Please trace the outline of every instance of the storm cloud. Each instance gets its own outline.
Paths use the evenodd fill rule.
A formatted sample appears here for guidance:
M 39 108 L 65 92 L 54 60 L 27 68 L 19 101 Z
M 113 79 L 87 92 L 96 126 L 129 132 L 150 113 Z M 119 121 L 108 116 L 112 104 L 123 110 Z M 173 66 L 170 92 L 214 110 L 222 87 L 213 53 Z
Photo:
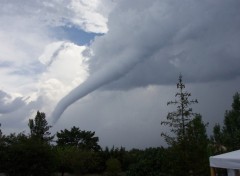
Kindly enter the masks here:
M 236 0 L 225 1 L 221 0 L 217 2 L 213 1 L 193 1 L 185 0 L 180 2 L 164 0 L 161 1 L 154 0 L 146 2 L 140 1 L 122 1 L 115 7 L 115 11 L 110 14 L 109 21 L 109 32 L 105 35 L 96 38 L 90 47 L 95 55 L 90 60 L 90 70 L 91 74 L 86 82 L 74 89 L 58 103 L 53 113 L 54 122 L 58 119 L 68 106 L 97 89 L 104 86 L 107 89 L 124 89 L 158 84 L 162 85 L 174 83 L 177 74 L 182 73 L 188 82 L 204 82 L 233 79 L 240 75 L 240 50 L 236 47 L 240 45 L 240 17 L 239 12 L 240 2 Z
M 130 61 L 134 56 L 131 51 L 138 51 L 137 57 L 144 57 L 144 62 L 140 63 L 126 75 L 117 81 L 104 87 L 108 89 L 123 89 L 156 84 L 161 85 L 174 83 L 177 76 L 180 72 L 184 75 L 186 82 L 204 82 L 234 79 L 240 75 L 240 51 L 237 46 L 240 46 L 240 2 L 237 0 L 224 1 L 226 0 L 212 1 L 205 0 L 203 1 L 191 0 L 175 1 L 161 0 L 141 1 L 121 1 L 109 18 L 109 24 L 108 22 L 109 31 L 106 35 L 96 38 L 92 46 L 94 52 L 94 56 L 91 60 L 91 64 L 90 68 L 93 73 L 97 70 L 105 66 L 109 62 L 120 62 L 125 59 Z

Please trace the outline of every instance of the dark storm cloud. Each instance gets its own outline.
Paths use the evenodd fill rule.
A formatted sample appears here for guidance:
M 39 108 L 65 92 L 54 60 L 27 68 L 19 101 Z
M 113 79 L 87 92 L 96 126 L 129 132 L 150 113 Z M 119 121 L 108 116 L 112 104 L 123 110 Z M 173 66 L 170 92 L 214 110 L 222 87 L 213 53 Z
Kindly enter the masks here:
M 95 56 L 91 59 L 91 70 L 93 74 L 110 62 L 115 62 L 120 65 L 122 61 L 129 60 L 130 63 L 133 57 L 138 57 L 141 62 L 123 77 L 107 86 L 108 89 L 118 89 L 142 86 L 146 86 L 150 84 L 170 84 L 175 83 L 176 77 L 181 71 L 187 82 L 206 82 L 220 80 L 227 80 L 235 78 L 240 75 L 240 50 L 238 49 L 240 45 L 240 1 L 236 0 L 203 1 L 191 0 L 178 1 L 160 0 L 152 0 L 150 1 L 121 1 L 109 18 L 109 33 L 96 39 L 92 45 Z M 139 52 L 133 56 L 131 51 Z

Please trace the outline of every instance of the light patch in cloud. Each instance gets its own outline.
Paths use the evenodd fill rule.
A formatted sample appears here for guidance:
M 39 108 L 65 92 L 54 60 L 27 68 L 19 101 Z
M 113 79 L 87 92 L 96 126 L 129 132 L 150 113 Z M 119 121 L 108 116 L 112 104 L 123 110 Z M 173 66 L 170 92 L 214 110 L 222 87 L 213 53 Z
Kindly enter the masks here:
M 41 79 L 42 80 L 46 80 L 50 78 L 54 78 L 60 80 L 66 85 L 71 85 L 75 86 L 82 83 L 88 76 L 88 58 L 84 56 L 83 57 L 83 52 L 88 48 L 85 46 L 81 46 L 68 42 L 55 42 L 57 43 L 52 43 L 47 46 L 45 51 L 39 58 L 39 59 L 42 63 L 46 64 L 46 71 L 42 74 Z

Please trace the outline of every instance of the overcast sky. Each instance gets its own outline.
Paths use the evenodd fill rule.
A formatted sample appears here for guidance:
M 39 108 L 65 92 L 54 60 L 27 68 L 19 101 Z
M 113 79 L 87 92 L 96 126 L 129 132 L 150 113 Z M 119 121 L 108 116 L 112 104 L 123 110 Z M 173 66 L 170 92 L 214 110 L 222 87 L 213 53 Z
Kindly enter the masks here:
M 117 0 L 30 0 L 26 1 L 10 0 L 0 0 L 0 82 L 0 122 L 3 133 L 19 132 L 24 131 L 28 133 L 28 119 L 35 116 L 37 110 L 45 112 L 49 123 L 53 125 L 52 134 L 59 130 L 76 126 L 83 130 L 95 131 L 102 147 L 109 146 L 132 148 L 143 148 L 165 145 L 160 133 L 168 129 L 160 124 L 166 117 L 167 113 L 175 109 L 175 106 L 167 106 L 167 102 L 175 99 L 176 85 L 180 72 L 183 76 L 183 80 L 186 84 L 186 90 L 192 93 L 192 99 L 199 99 L 199 104 L 192 107 L 195 112 L 202 114 L 204 122 L 209 122 L 208 134 L 210 134 L 215 123 L 222 123 L 225 111 L 231 108 L 232 97 L 240 88 L 240 0 L 181 0 Z

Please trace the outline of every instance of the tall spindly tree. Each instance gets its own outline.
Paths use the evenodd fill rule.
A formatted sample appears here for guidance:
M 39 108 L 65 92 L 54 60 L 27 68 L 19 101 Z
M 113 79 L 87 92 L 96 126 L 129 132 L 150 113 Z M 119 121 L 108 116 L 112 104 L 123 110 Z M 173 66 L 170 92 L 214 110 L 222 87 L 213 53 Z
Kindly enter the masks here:
M 171 174 L 176 176 L 195 175 L 193 176 L 202 175 L 208 173 L 208 158 L 207 151 L 208 139 L 206 133 L 206 125 L 202 122 L 201 117 L 199 114 L 193 112 L 191 105 L 197 103 L 198 103 L 197 99 L 190 99 L 191 93 L 184 90 L 185 86 L 182 80 L 182 76 L 180 74 L 177 86 L 178 92 L 175 94 L 176 100 L 168 102 L 167 105 L 176 105 L 176 110 L 168 113 L 166 121 L 162 121 L 161 124 L 169 127 L 171 134 L 161 133 L 167 143 L 170 147 L 169 149 L 171 152 L 169 156 L 171 170 Z M 196 159 L 199 162 L 195 162 Z M 198 164 L 201 163 L 201 165 Z
M 179 91 L 175 94 L 176 100 L 167 102 L 167 105 L 177 105 L 177 110 L 172 112 L 169 112 L 167 116 L 167 120 L 166 121 L 162 121 L 161 124 L 170 127 L 170 129 L 173 134 L 174 135 L 165 134 L 167 133 L 162 133 L 162 135 L 170 146 L 174 144 L 184 140 L 186 136 L 186 127 L 187 129 L 189 123 L 193 118 L 193 117 L 197 115 L 196 113 L 193 113 L 192 109 L 190 106 L 193 104 L 198 103 L 197 99 L 191 100 L 189 100 L 191 94 L 186 91 L 184 91 L 185 87 L 185 85 L 182 80 L 182 75 L 179 76 L 179 81 L 177 84 L 177 88 Z
M 30 133 L 31 137 L 38 139 L 42 141 L 49 142 L 55 137 L 50 135 L 52 134 L 49 131 L 49 130 L 51 127 L 48 123 L 46 119 L 45 113 L 37 111 L 37 113 L 34 119 L 29 119 L 29 123 L 28 125 L 30 129 Z

